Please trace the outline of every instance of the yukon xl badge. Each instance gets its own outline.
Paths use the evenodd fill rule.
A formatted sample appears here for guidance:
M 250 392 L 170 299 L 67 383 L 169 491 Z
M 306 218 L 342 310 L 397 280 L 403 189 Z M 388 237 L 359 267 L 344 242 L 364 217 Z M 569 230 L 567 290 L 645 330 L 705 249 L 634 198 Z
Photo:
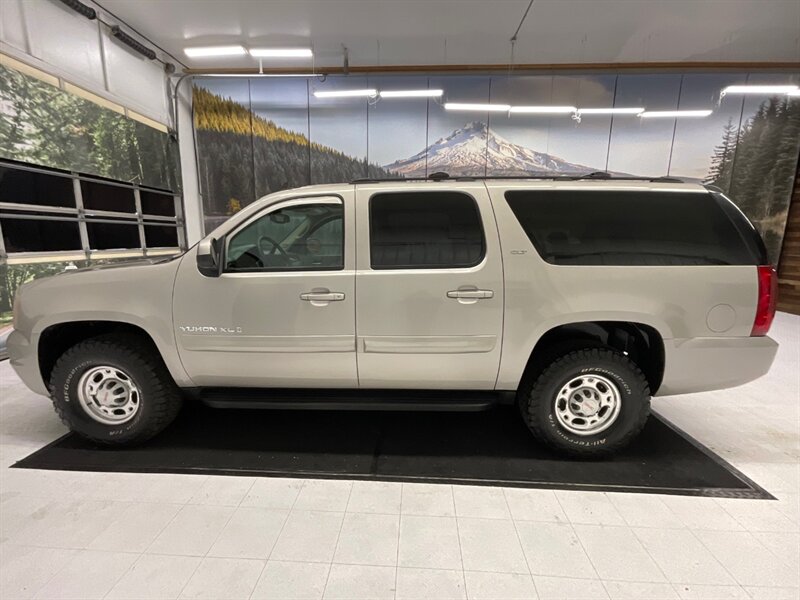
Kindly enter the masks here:
M 217 333 L 226 334 L 239 334 L 244 332 L 241 327 L 204 326 L 179 326 L 180 333 L 191 334 L 213 334 Z

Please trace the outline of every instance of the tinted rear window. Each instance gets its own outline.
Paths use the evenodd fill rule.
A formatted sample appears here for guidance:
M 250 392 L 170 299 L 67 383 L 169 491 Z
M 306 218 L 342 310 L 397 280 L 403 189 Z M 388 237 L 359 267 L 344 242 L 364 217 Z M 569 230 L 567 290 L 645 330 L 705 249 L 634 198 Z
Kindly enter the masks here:
M 531 241 L 544 259 L 552 264 L 569 265 L 643 265 L 660 266 L 683 265 L 747 265 L 760 263 L 751 245 L 719 204 L 727 200 L 716 198 L 709 193 L 687 192 L 546 190 L 527 191 L 506 191 L 506 200 Z
M 374 194 L 370 200 L 370 245 L 371 267 L 375 269 L 408 269 L 463 268 L 474 266 L 482 261 L 485 246 L 481 221 L 475 200 L 469 195 L 453 192 L 403 192 Z

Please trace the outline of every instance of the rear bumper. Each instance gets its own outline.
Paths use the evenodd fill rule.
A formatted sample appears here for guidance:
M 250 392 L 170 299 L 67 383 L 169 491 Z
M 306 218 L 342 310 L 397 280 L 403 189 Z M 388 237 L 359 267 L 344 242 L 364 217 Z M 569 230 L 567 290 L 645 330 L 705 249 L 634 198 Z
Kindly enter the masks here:
M 42 379 L 38 363 L 38 354 L 35 346 L 19 331 L 13 329 L 7 340 L 7 349 L 11 366 L 16 372 L 25 385 L 37 394 L 48 396 L 49 393 Z
M 750 382 L 766 374 L 774 361 L 778 345 L 771 337 L 762 337 L 698 338 L 665 340 L 665 371 L 663 381 L 656 395 L 663 396 L 730 388 Z

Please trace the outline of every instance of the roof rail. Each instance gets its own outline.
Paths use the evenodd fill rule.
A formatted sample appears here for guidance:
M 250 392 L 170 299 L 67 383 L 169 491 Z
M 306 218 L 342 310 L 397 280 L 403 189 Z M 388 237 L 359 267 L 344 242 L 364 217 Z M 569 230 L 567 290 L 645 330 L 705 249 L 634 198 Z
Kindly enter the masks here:
M 511 176 L 452 176 L 445 172 L 435 172 L 426 177 L 365 178 L 352 179 L 349 183 L 354 184 L 359 184 L 408 181 L 408 182 L 421 181 L 461 181 L 539 179 L 544 180 L 567 181 L 592 180 L 613 181 L 644 181 L 662 183 L 685 183 L 683 179 L 667 176 L 651 177 L 645 176 L 615 175 L 602 170 L 583 174 L 567 174 L 535 173 Z

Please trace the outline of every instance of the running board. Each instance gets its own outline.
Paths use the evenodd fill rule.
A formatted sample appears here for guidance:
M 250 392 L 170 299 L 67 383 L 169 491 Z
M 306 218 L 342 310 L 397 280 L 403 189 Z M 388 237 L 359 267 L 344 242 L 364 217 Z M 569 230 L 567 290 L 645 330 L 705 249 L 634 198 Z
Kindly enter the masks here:
M 466 391 L 366 390 L 227 388 L 203 388 L 196 390 L 185 390 L 207 405 L 216 408 L 255 409 L 345 410 L 394 411 L 448 411 L 471 412 L 486 410 L 500 403 L 508 403 L 507 394 L 491 391 Z

